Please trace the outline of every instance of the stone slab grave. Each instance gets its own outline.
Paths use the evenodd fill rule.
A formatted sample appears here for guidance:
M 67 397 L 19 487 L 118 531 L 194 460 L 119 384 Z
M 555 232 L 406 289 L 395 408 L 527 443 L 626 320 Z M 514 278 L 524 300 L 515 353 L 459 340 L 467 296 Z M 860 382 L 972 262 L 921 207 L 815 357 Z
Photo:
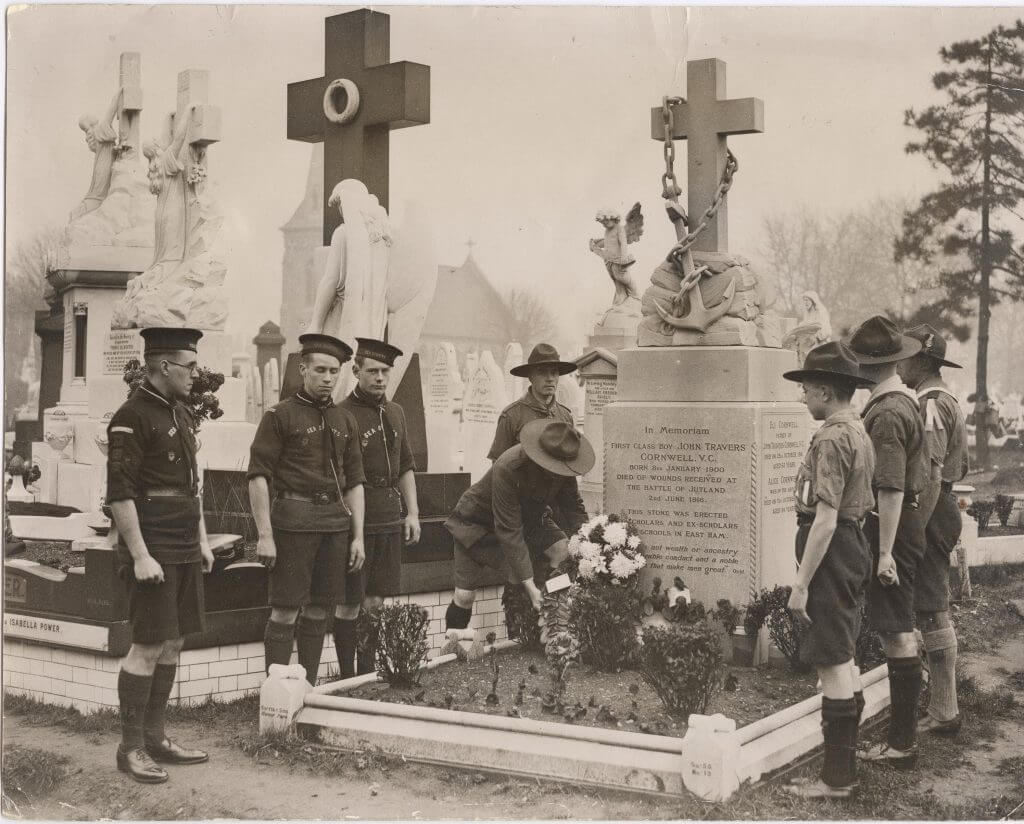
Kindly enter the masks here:
M 372 746 L 385 753 L 428 764 L 550 780 L 662 796 L 680 796 L 689 792 L 707 801 L 725 801 L 746 781 L 754 781 L 822 745 L 820 693 L 738 729 L 734 721 L 723 716 L 690 715 L 684 737 L 656 735 L 345 697 L 348 691 L 380 679 L 373 673 L 308 689 L 300 684 L 289 686 L 286 675 L 274 673 L 261 690 L 261 732 L 293 726 L 305 737 L 340 750 L 363 751 Z M 889 704 L 887 670 L 884 665 L 864 674 L 865 721 L 881 713 Z M 424 669 L 459 665 L 455 652 L 426 662 Z M 516 644 L 500 640 L 493 645 L 496 652 Z M 482 647 L 481 654 L 488 654 L 490 645 Z
M 462 468 L 458 456 L 461 423 L 460 418 L 464 388 L 458 369 L 456 350 L 451 342 L 443 342 L 435 349 L 434 362 L 428 375 L 425 411 L 425 424 L 429 463 L 426 468 L 431 472 L 457 472 Z

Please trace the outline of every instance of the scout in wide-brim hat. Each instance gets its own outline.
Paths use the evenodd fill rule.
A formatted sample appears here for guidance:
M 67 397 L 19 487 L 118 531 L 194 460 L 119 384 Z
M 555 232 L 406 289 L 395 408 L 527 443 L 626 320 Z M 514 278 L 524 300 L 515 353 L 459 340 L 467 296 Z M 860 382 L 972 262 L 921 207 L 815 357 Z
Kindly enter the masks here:
M 829 341 L 810 350 L 807 354 L 802 369 L 784 372 L 782 378 L 796 382 L 819 379 L 831 382 L 842 381 L 858 387 L 872 386 L 877 382 L 860 376 L 858 363 L 849 347 L 841 341 Z
M 528 377 L 532 369 L 539 366 L 556 365 L 561 375 L 569 374 L 578 368 L 575 363 L 561 360 L 558 351 L 548 343 L 539 343 L 533 348 L 526 362 L 510 369 L 510 374 L 520 377 Z
M 928 324 L 922 324 L 906 331 L 906 335 L 920 341 L 922 345 L 920 353 L 932 359 L 942 366 L 954 368 L 963 368 L 958 364 L 945 359 L 947 343 L 939 332 Z
M 315 333 L 307 333 L 299 336 L 299 343 L 301 344 L 300 355 L 321 353 L 335 357 L 343 364 L 351 359 L 353 351 L 349 345 L 330 335 Z
M 881 315 L 877 315 L 863 322 L 846 342 L 853 353 L 858 363 L 864 365 L 873 365 L 891 363 L 907 359 L 917 354 L 922 348 L 921 341 L 900 333 L 893 321 Z
M 528 458 L 542 468 L 555 474 L 566 476 L 580 476 L 589 471 L 595 464 L 595 453 L 589 441 L 568 423 L 546 419 L 538 419 L 526 424 L 520 432 L 520 442 Z

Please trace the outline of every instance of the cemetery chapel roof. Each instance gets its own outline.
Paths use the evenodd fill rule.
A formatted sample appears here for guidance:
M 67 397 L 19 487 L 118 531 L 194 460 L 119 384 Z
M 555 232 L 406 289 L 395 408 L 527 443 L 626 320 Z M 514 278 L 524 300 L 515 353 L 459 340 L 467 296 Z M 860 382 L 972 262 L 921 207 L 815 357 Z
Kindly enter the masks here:
M 512 317 L 503 299 L 479 268 L 471 253 L 461 266 L 440 265 L 438 269 L 438 278 L 435 293 L 420 337 L 437 339 L 469 338 L 475 340 L 491 340 L 505 344 Z

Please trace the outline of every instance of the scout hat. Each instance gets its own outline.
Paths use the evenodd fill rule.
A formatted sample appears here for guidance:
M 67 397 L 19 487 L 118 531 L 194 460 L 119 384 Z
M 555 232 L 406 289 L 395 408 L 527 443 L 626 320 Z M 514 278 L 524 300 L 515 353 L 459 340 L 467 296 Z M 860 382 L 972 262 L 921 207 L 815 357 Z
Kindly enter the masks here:
M 784 379 L 797 382 L 817 378 L 833 381 L 840 380 L 861 387 L 872 386 L 876 382 L 860 376 L 858 363 L 849 347 L 841 341 L 829 341 L 810 350 L 807 354 L 802 369 L 788 371 L 782 374 Z
M 569 374 L 577 369 L 577 364 L 570 362 L 562 361 L 557 351 L 552 345 L 545 343 L 538 343 L 531 352 L 526 363 L 510 368 L 510 374 L 520 377 L 528 377 L 533 367 L 549 365 L 557 365 L 561 375 Z
M 854 332 L 847 343 L 859 364 L 870 365 L 890 363 L 907 359 L 921 351 L 921 341 L 901 334 L 894 323 L 884 316 L 877 315 L 863 322 Z
M 595 462 L 595 454 L 590 442 L 571 425 L 565 422 L 546 419 L 537 419 L 525 425 L 520 434 L 520 442 L 529 459 L 542 468 L 555 474 L 566 476 L 574 476 L 583 475 L 591 469 Z
M 928 324 L 922 324 L 906 331 L 906 335 L 922 342 L 921 354 L 933 359 L 943 366 L 954 368 L 962 368 L 962 366 L 945 359 L 946 349 L 946 342 L 940 333 Z
M 352 349 L 344 342 L 330 335 L 314 333 L 307 333 L 299 336 L 299 342 L 301 346 L 300 355 L 320 353 L 329 355 L 338 359 L 340 363 L 344 363 L 352 358 Z
M 355 337 L 357 344 L 356 356 L 375 360 L 385 364 L 389 367 L 393 367 L 395 359 L 404 353 L 393 345 L 374 339 Z
M 202 332 L 196 329 L 180 327 L 149 327 L 141 330 L 141 335 L 145 341 L 144 354 L 185 350 L 196 352 L 198 340 L 203 336 Z

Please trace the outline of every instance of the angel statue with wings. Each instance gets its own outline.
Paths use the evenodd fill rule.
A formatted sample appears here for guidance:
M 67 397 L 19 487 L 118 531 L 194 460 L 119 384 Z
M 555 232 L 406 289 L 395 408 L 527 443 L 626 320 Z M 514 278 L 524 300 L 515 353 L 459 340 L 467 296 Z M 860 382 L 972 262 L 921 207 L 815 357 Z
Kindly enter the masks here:
M 629 269 L 635 262 L 635 258 L 628 252 L 627 245 L 636 242 L 643 234 L 643 217 L 641 213 L 641 205 L 637 201 L 630 210 L 624 222 L 619 211 L 612 209 L 603 209 L 597 212 L 595 219 L 605 227 L 604 239 L 591 239 L 590 250 L 601 257 L 615 286 L 615 292 L 612 308 L 618 307 L 630 299 L 639 300 L 639 293 L 630 276 Z

